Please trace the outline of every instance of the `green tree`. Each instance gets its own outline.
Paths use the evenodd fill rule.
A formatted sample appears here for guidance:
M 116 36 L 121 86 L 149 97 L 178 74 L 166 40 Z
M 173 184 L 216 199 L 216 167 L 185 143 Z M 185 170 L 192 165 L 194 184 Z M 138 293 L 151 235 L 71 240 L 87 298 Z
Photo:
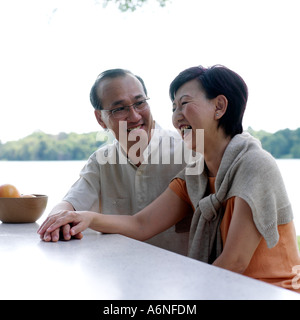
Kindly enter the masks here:
M 254 131 L 250 126 L 247 131 L 255 137 L 260 140 L 264 149 L 268 151 L 276 158 L 300 158 L 300 128 L 294 130 L 286 129 L 278 131 L 273 134 L 262 131 Z
M 66 133 L 62 132 L 57 135 L 52 135 L 37 131 L 26 137 L 17 141 L 11 141 L 4 143 L 0 143 L 0 160 L 85 160 L 95 151 L 101 146 L 107 143 L 111 143 L 114 139 L 113 135 L 103 131 L 80 134 L 76 133 Z M 278 131 L 273 134 L 262 130 L 256 131 L 250 127 L 246 130 L 261 141 L 263 148 L 272 154 L 276 158 L 300 158 L 300 128 L 293 130 L 287 129 Z
M 148 0 L 103 0 L 103 5 L 106 7 L 108 3 L 113 2 L 117 4 L 120 11 L 124 12 L 129 11 L 134 11 L 139 7 L 143 6 L 147 1 Z M 162 8 L 163 7 L 164 7 L 169 0 L 156 0 Z M 95 1 L 99 4 L 99 0 Z
M 61 133 L 57 135 L 52 135 L 41 132 L 34 132 L 34 133 L 22 139 L 5 143 L 0 145 L 0 160 L 85 160 L 105 142 L 97 139 L 97 133 L 93 132 L 84 134 L 70 133 L 71 134 Z

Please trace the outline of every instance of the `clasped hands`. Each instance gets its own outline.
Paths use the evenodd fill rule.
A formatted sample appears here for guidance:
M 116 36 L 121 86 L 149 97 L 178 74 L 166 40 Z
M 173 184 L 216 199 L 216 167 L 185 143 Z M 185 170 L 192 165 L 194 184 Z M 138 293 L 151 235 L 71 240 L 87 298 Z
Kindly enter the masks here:
M 56 242 L 61 239 L 62 240 L 70 240 L 71 238 L 80 239 L 83 237 L 82 231 L 88 228 L 92 220 L 92 216 L 90 212 L 86 211 L 72 211 L 62 210 L 56 214 L 50 215 L 42 224 L 37 231 L 43 241 L 50 242 Z

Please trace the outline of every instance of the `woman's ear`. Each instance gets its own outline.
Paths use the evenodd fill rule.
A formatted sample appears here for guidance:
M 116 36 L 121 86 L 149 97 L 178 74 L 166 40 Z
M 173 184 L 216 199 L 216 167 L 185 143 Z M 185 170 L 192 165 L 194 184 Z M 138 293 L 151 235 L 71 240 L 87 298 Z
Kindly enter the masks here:
M 228 102 L 227 98 L 223 95 L 218 95 L 215 99 L 215 119 L 218 120 L 224 115 L 227 109 L 228 103 Z
M 94 110 L 94 113 L 98 123 L 100 124 L 103 129 L 107 129 L 107 127 L 105 123 L 102 118 L 101 110 Z

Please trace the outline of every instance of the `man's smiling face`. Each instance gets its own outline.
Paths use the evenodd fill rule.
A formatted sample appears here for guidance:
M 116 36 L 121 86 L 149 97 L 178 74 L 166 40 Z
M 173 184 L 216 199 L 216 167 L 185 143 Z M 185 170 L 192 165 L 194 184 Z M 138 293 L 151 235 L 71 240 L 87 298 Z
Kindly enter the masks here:
M 127 116 L 121 119 L 116 119 L 110 111 L 116 109 L 132 105 L 141 101 L 147 98 L 142 85 L 138 79 L 134 75 L 126 74 L 128 75 L 105 79 L 98 85 L 97 94 L 101 101 L 102 110 L 95 110 L 95 115 L 99 123 L 103 128 L 107 128 L 111 130 L 119 141 L 124 141 L 126 134 L 127 148 L 127 152 L 136 142 L 133 138 L 136 136 L 148 136 L 147 143 L 149 143 L 151 136 L 151 131 L 154 127 L 154 122 L 148 105 L 146 100 L 147 106 L 143 110 L 138 112 L 132 107 L 130 107 Z M 127 127 L 127 130 L 119 130 L 123 127 Z M 119 125 L 121 121 L 127 125 L 121 125 Z

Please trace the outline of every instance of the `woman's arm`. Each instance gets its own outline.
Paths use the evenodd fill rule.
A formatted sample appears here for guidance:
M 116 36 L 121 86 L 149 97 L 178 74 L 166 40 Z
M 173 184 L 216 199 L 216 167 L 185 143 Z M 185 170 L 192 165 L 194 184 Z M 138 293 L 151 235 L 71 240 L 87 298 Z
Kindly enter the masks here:
M 75 236 L 87 228 L 90 228 L 97 231 L 105 233 L 117 233 L 139 240 L 145 240 L 167 229 L 181 220 L 191 211 L 191 206 L 179 197 L 169 188 L 163 194 L 142 210 L 133 216 L 127 215 L 108 215 L 87 211 L 64 211 L 60 213 L 49 216 L 39 229 L 38 232 L 43 240 L 48 241 L 53 241 L 51 235 L 54 231 L 67 224 L 71 224 L 70 232 L 70 236 Z
M 255 251 L 262 237 L 254 223 L 251 209 L 246 201 L 236 196 L 235 201 L 233 214 L 224 248 L 220 256 L 214 261 L 213 265 L 221 267 L 235 272 L 242 273 L 246 270 Z

